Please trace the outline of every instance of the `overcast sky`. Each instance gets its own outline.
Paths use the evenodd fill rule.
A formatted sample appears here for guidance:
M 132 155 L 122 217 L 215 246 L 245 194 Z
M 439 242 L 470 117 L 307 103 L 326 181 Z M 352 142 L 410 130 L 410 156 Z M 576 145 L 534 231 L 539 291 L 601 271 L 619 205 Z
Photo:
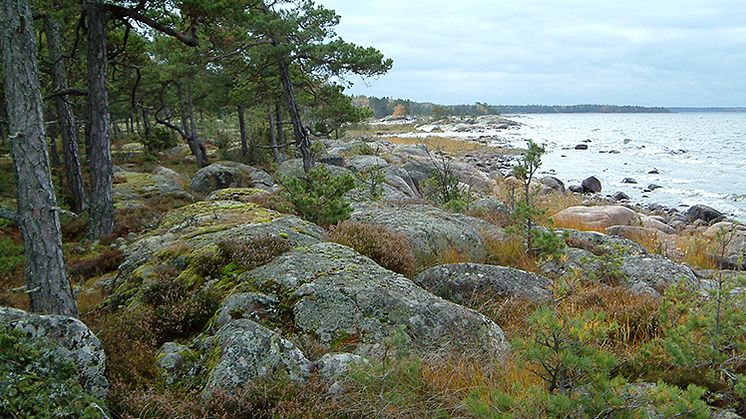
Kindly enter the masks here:
M 651 106 L 746 106 L 746 0 L 356 0 L 317 0 L 343 17 L 337 33 L 346 40 L 375 47 L 394 60 L 394 67 L 386 76 L 363 83 L 357 82 L 351 93 L 405 98 L 449 104 L 483 102 L 495 104 L 633 104 Z

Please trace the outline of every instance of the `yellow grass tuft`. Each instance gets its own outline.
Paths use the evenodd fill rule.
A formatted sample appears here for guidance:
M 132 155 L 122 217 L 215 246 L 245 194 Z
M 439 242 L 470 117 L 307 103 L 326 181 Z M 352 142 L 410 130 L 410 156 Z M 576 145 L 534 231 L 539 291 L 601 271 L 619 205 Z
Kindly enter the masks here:
M 425 138 L 408 138 L 396 136 L 384 137 L 384 139 L 394 144 L 409 145 L 417 145 L 422 144 L 426 146 L 429 150 L 433 151 L 437 150 L 447 154 L 457 155 L 465 152 L 486 151 L 499 152 L 505 154 L 514 154 L 518 152 L 513 149 L 504 148 L 489 146 L 466 140 L 437 136 L 429 136 Z
M 449 247 L 440 255 L 439 260 L 439 264 L 448 264 L 465 263 L 472 262 L 469 253 L 461 252 L 457 249 L 453 247 Z
M 487 255 L 487 262 L 495 265 L 511 267 L 531 272 L 538 272 L 539 270 L 536 259 L 528 253 L 522 240 L 517 237 L 510 237 L 505 240 L 486 240 Z
M 606 229 L 598 226 L 594 226 L 586 224 L 580 217 L 564 217 L 558 220 L 553 220 L 553 224 L 555 228 L 571 229 L 581 231 L 593 231 L 606 234 Z
M 718 264 L 714 256 L 716 254 L 717 244 L 711 239 L 702 235 L 698 235 L 680 236 L 678 240 L 677 245 L 682 254 L 681 262 L 686 264 L 695 269 L 718 269 Z

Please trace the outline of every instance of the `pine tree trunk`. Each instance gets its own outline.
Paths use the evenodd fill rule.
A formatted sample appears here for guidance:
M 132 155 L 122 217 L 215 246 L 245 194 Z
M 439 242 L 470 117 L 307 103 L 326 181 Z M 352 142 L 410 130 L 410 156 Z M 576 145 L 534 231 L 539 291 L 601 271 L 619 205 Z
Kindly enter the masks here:
M 284 160 L 283 156 L 279 149 L 277 141 L 277 133 L 275 117 L 273 113 L 274 109 L 270 106 L 268 111 L 270 142 L 272 149 L 274 159 L 276 164 L 281 164 Z
M 61 166 L 58 150 L 57 141 L 57 131 L 56 124 L 52 123 L 54 124 L 49 124 L 47 131 L 49 139 L 50 159 L 52 167 L 57 167 L 57 168 Z M 50 115 L 51 115 L 51 112 L 46 112 Z
M 36 312 L 77 316 L 77 308 L 66 273 L 61 238 L 61 229 L 51 177 L 42 112 L 42 101 L 38 79 L 37 50 L 30 9 L 26 0 L 3 0 L 0 4 L 0 38 L 5 88 L 12 144 L 12 154 L 16 172 L 17 186 L 18 223 L 24 240 L 25 258 L 25 272 L 32 310 Z
M 283 115 L 282 108 L 279 102 L 275 104 L 275 107 L 277 136 L 277 140 L 279 149 L 282 153 L 282 158 L 284 162 L 285 159 L 285 148 L 284 146 L 285 142 L 284 138 Z
M 302 155 L 304 171 L 308 172 L 315 166 L 314 158 L 311 151 L 311 142 L 307 131 L 303 125 L 299 109 L 294 95 L 293 88 L 288 65 L 281 56 L 278 60 L 278 64 L 280 71 L 280 77 L 282 82 L 286 97 L 296 140 Z
M 86 0 L 86 6 L 88 37 L 88 49 L 87 53 L 88 65 L 88 113 L 89 139 L 90 147 L 88 151 L 91 176 L 91 194 L 89 228 L 89 237 L 95 240 L 112 234 L 114 226 L 114 213 L 112 192 L 113 170 L 111 152 L 111 141 L 109 131 L 109 114 L 106 82 L 107 72 L 107 33 L 106 24 L 107 18 L 105 4 L 100 0 Z
M 237 106 L 237 110 L 239 121 L 240 137 L 241 139 L 242 155 L 245 159 L 249 160 L 249 148 L 246 129 L 245 118 L 245 110 L 243 105 Z
M 114 120 L 112 120 L 112 125 L 111 125 L 113 137 L 115 139 L 120 139 L 122 136 L 118 121 Z
M 182 134 L 189 146 L 192 154 L 195 158 L 198 164 L 203 167 L 207 165 L 207 160 L 206 151 L 194 132 L 192 132 L 192 128 L 195 125 L 189 111 L 190 107 L 189 102 L 190 102 L 181 85 L 177 83 L 177 88 L 179 99 L 179 104 Z
M 72 107 L 69 102 L 67 96 L 57 95 L 55 101 L 59 128 L 62 140 L 66 185 L 69 199 L 68 203 L 73 211 L 79 213 L 85 210 L 85 192 L 78 147 L 78 129 Z M 58 23 L 48 16 L 44 20 L 44 25 L 47 41 L 53 86 L 54 91 L 63 91 L 68 89 L 61 35 L 61 29 Z
M 143 108 L 142 110 L 143 132 L 143 136 L 147 141 L 150 137 L 152 129 L 152 126 L 150 122 L 150 118 L 147 109 Z
M 199 150 L 200 155 L 199 164 L 203 167 L 208 165 L 209 163 L 205 146 L 199 138 L 198 129 L 197 131 L 193 101 L 192 87 L 190 82 L 188 89 L 188 110 L 190 126 L 190 131 L 192 140 L 196 145 Z M 200 121 L 203 121 L 203 115 L 200 116 Z

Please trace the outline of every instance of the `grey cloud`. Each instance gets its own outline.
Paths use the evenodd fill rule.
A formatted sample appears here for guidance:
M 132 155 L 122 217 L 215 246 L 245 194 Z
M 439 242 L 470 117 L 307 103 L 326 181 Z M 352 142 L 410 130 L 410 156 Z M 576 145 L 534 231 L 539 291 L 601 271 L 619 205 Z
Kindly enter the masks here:
M 376 46 L 395 61 L 394 69 L 384 77 L 357 84 L 351 92 L 371 95 L 404 97 L 447 103 L 486 101 L 493 103 L 607 103 L 678 106 L 742 106 L 746 92 L 744 73 L 746 66 L 746 3 L 741 0 L 638 0 L 619 2 L 576 0 L 500 0 L 425 1 L 421 0 L 377 0 L 373 1 L 321 0 L 324 5 L 335 9 L 343 17 L 338 33 L 346 39 L 360 44 Z

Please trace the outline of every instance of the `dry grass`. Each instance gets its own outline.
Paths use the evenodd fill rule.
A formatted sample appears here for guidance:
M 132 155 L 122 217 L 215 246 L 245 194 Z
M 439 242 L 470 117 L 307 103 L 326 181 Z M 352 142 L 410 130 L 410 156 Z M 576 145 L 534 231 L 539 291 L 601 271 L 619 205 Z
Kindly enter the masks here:
M 511 267 L 531 272 L 539 272 L 539 268 L 536 259 L 527 252 L 523 241 L 518 237 L 510 237 L 506 240 L 486 240 L 487 258 L 487 263 L 495 265 Z
M 678 248 L 682 254 L 681 262 L 685 263 L 695 269 L 718 269 L 718 264 L 714 256 L 717 250 L 717 244 L 711 239 L 702 235 L 690 235 L 688 236 L 680 236 L 677 243 Z
M 630 355 L 639 351 L 643 345 L 660 335 L 661 331 L 658 319 L 658 309 L 659 301 L 649 295 L 633 293 L 628 287 L 622 286 L 612 287 L 600 284 L 589 283 L 578 287 L 567 299 L 560 303 L 560 310 L 569 315 L 579 315 L 588 310 L 605 313 L 607 323 L 611 326 L 607 342 L 610 350 L 621 355 Z
M 472 262 L 469 253 L 461 252 L 457 249 L 453 247 L 450 247 L 443 252 L 443 253 L 439 255 L 438 264 L 446 264 L 467 263 Z
M 410 145 L 416 145 L 423 144 L 430 150 L 437 150 L 447 154 L 455 155 L 467 152 L 471 152 L 484 150 L 499 151 L 504 150 L 499 148 L 486 146 L 478 143 L 445 137 L 431 136 L 424 138 L 406 138 L 395 136 L 384 138 L 393 144 Z M 506 154 L 509 152 L 506 148 L 505 150 Z
M 571 229 L 581 231 L 592 231 L 601 233 L 606 234 L 606 228 L 601 227 L 597 226 L 592 226 L 585 223 L 578 217 L 564 217 L 560 219 L 553 219 L 553 223 L 555 228 Z

